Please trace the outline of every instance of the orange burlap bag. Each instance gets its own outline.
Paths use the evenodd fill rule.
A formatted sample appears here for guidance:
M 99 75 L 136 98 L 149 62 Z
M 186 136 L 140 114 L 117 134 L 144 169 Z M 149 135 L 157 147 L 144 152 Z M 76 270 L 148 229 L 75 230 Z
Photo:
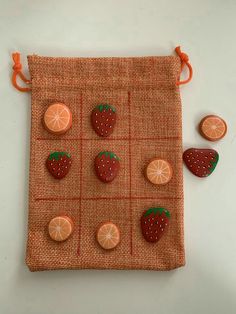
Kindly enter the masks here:
M 185 265 L 184 241 L 183 204 L 182 151 L 182 131 L 181 104 L 179 88 L 179 75 L 185 63 L 189 66 L 186 55 L 177 50 L 178 55 L 162 57 L 108 58 L 55 58 L 33 55 L 28 57 L 29 68 L 31 77 L 32 105 L 31 146 L 28 235 L 26 263 L 31 271 L 61 269 L 140 269 L 169 270 Z M 169 228 L 158 243 L 154 244 L 145 241 L 140 230 L 140 217 L 146 208 L 162 206 L 171 212 Z M 47 132 L 43 126 L 42 119 L 45 111 L 52 102 L 64 102 L 71 110 L 73 117 L 72 128 L 64 135 L 53 135 Z M 92 109 L 99 103 L 107 103 L 115 106 L 117 110 L 117 121 L 113 134 L 107 138 L 98 137 L 91 126 L 90 117 Z M 111 183 L 105 184 L 98 180 L 94 171 L 94 157 L 103 150 L 113 151 L 119 156 L 121 167 L 118 177 Z M 173 168 L 173 177 L 168 184 L 160 186 L 153 185 L 145 178 L 144 171 L 147 164 L 154 156 L 168 160 Z M 45 161 L 51 151 L 62 151 L 71 153 L 73 162 L 69 174 L 62 180 L 55 180 L 48 172 L 45 166 Z M 98 244 L 95 236 L 98 225 L 105 221 L 112 221 L 120 228 L 121 242 L 115 250 L 105 251 Z M 71 237 L 64 242 L 58 243 L 50 239 L 47 228 L 50 220 L 57 215 L 65 215 L 71 217 L 74 223 L 74 231 Z

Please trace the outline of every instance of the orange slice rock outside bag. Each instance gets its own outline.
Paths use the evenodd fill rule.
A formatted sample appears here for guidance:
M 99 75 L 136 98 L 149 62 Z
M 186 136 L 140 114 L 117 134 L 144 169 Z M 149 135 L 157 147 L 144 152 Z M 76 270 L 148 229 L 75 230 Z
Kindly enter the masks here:
M 72 124 L 72 115 L 70 110 L 65 104 L 61 103 L 54 103 L 48 107 L 44 115 L 44 125 L 47 130 L 51 133 L 61 135 L 59 134 L 63 134 L 69 130 Z
M 152 183 L 156 185 L 162 185 L 166 184 L 171 180 L 173 173 L 173 172 L 172 168 L 169 162 L 165 160 L 158 158 L 154 158 L 156 159 L 151 160 L 146 169 L 146 176 L 148 180 Z
M 72 233 L 73 231 L 73 223 L 71 219 L 69 217 L 65 216 L 57 216 L 59 217 L 55 217 L 49 222 L 48 229 L 50 237 L 55 241 L 60 242 L 67 240 Z
M 215 115 L 208 115 L 202 119 L 199 125 L 199 130 L 201 135 L 205 138 L 210 141 L 215 141 L 219 140 L 224 137 L 227 131 L 227 126 L 224 120 L 221 118 Z
M 97 232 L 96 238 L 101 247 L 106 250 L 114 249 L 120 242 L 120 232 L 118 228 L 114 223 L 110 222 L 104 222 L 99 228 Z

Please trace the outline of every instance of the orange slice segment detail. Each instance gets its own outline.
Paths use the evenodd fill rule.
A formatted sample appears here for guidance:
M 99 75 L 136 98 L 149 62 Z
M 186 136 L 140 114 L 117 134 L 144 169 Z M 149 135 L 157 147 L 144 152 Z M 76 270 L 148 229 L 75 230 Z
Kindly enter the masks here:
M 97 240 L 101 247 L 106 250 L 109 250 L 114 248 L 119 244 L 120 240 L 120 232 L 117 226 L 114 224 L 110 222 L 107 222 L 101 225 L 97 232 Z
M 70 110 L 65 104 L 59 103 L 55 103 L 51 105 L 50 105 L 46 111 L 44 115 L 44 124 L 47 130 L 52 133 L 57 134 L 62 134 L 64 133 L 71 127 L 72 123 L 72 115 Z
M 217 116 L 213 115 L 209 115 L 202 119 L 202 120 L 200 123 L 200 132 L 202 135 L 202 136 L 211 141 L 216 141 L 222 138 L 223 138 L 226 133 L 227 129 L 227 126 L 224 120 L 221 118 Z
M 166 184 L 171 180 L 173 172 L 172 168 L 169 162 L 165 160 L 156 158 L 158 159 L 156 159 L 152 160 L 148 165 L 146 169 L 146 175 L 149 181 L 154 184 L 159 185 Z
M 73 224 L 72 220 L 68 217 L 63 216 L 59 216 L 54 218 L 50 221 L 48 228 L 49 234 L 52 239 L 59 242 L 64 241 L 70 236 L 73 230 Z

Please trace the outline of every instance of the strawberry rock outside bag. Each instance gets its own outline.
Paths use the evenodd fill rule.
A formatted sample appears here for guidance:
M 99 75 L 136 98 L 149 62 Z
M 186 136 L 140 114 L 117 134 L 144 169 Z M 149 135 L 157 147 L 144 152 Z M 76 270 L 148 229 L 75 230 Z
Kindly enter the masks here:
M 181 104 L 179 86 L 191 80 L 192 70 L 186 55 L 176 47 L 177 56 L 160 57 L 62 58 L 42 57 L 35 55 L 28 56 L 28 62 L 31 79 L 27 80 L 21 71 L 20 57 L 18 53 L 13 54 L 14 62 L 12 84 L 19 90 L 32 92 L 32 112 L 28 236 L 26 263 L 31 271 L 62 269 L 140 269 L 169 270 L 185 265 L 183 215 L 182 143 L 182 133 Z M 158 243 L 150 243 L 144 240 L 140 227 L 141 213 L 152 207 L 164 207 L 170 212 L 171 217 L 168 229 Z M 42 121 L 44 113 L 50 104 L 56 102 L 65 103 L 72 112 L 72 127 L 63 135 L 50 134 L 44 127 Z M 107 138 L 99 137 L 92 128 L 90 119 L 93 108 L 100 103 L 113 105 L 117 111 L 117 121 L 113 133 Z M 94 170 L 94 160 L 98 153 L 106 150 L 115 152 L 120 157 L 120 172 L 113 182 L 105 184 L 97 179 Z M 159 186 L 151 184 L 145 177 L 144 172 L 148 162 L 157 156 L 169 161 L 173 169 L 173 177 L 168 184 Z M 54 151 L 65 151 L 70 153 L 73 160 L 69 174 L 61 180 L 54 179 L 46 169 L 45 162 L 49 154 Z M 99 225 L 106 221 L 111 221 L 119 227 L 121 238 L 120 244 L 113 250 L 106 251 L 100 247 L 96 240 L 96 232 Z M 63 242 L 55 242 L 48 235 L 48 222 L 58 215 L 70 217 L 74 225 L 74 230 L 70 238 Z M 180 74 L 185 64 L 189 69 L 189 80 L 180 81 Z M 18 75 L 29 87 L 20 87 L 16 80 Z

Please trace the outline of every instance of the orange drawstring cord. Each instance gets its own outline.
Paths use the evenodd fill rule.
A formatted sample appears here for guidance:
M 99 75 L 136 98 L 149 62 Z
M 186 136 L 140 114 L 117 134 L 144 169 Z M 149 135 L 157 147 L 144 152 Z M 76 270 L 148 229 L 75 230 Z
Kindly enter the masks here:
M 20 78 L 27 84 L 31 84 L 31 81 L 27 79 L 21 71 L 22 69 L 22 65 L 20 61 L 20 53 L 16 52 L 12 54 L 13 61 L 14 63 L 13 67 L 12 82 L 13 86 L 18 90 L 22 92 L 27 92 L 31 91 L 31 88 L 29 87 L 22 87 L 18 85 L 17 80 L 17 78 L 18 74 Z
M 180 80 L 180 76 L 176 83 L 178 86 L 181 85 L 186 84 L 191 81 L 193 74 L 193 70 L 191 64 L 189 63 L 189 59 L 188 55 L 181 51 L 181 50 L 180 46 L 179 46 L 175 48 L 175 52 L 177 53 L 181 60 L 181 73 L 185 65 L 187 66 L 189 71 L 189 75 L 188 79 L 181 81 Z

